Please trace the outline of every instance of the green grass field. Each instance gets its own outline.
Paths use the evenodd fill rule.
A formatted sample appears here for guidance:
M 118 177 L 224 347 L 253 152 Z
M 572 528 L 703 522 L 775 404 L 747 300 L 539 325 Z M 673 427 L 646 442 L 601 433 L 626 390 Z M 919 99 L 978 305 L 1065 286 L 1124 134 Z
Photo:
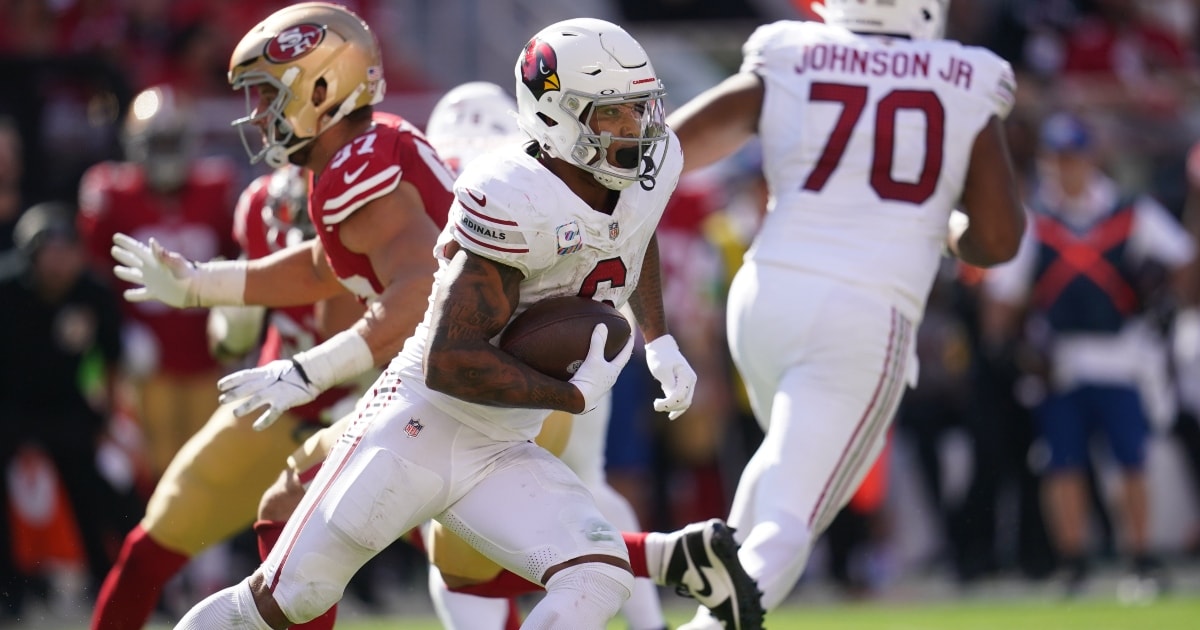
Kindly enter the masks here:
M 1111 601 L 1091 601 L 1063 603 L 1016 601 L 1010 602 L 975 602 L 928 605 L 863 604 L 818 606 L 808 609 L 794 608 L 769 615 L 766 626 L 769 630 L 1195 630 L 1200 628 L 1200 599 L 1170 598 L 1145 606 L 1123 606 Z M 435 620 L 366 620 L 338 622 L 338 630 L 440 630 Z M 683 622 L 690 616 L 685 612 L 673 610 L 669 620 L 673 626 Z M 611 630 L 623 630 L 623 623 L 612 623 Z

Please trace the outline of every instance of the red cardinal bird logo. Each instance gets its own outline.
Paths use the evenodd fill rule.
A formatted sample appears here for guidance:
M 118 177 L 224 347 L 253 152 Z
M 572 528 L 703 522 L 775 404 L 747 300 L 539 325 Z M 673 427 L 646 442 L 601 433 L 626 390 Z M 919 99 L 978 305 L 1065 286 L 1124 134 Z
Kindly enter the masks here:
M 522 60 L 522 79 L 525 86 L 531 91 L 535 98 L 540 100 L 541 96 L 547 92 L 560 90 L 559 78 L 557 74 L 557 55 L 550 45 L 534 37 L 525 47 Z

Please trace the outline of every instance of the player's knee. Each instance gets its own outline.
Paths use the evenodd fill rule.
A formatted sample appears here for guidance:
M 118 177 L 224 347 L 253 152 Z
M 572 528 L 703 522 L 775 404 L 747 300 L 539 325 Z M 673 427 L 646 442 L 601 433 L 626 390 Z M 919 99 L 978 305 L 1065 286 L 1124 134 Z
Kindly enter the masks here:
M 304 488 L 295 472 L 287 468 L 266 491 L 261 499 L 258 514 L 259 520 L 285 521 L 290 517 L 304 496 Z
M 634 584 L 634 575 L 627 569 L 603 562 L 587 562 L 565 568 L 554 574 L 546 583 L 547 598 L 555 602 L 555 608 L 562 610 L 570 610 L 574 608 L 595 608 L 595 613 L 606 618 L 615 616 L 632 592 Z
M 269 608 L 273 605 L 290 622 L 288 625 L 302 624 L 321 616 L 340 600 L 344 592 L 344 584 L 336 580 L 324 578 L 318 572 L 309 577 L 288 592 L 286 601 L 279 602 L 269 595 L 269 602 L 260 602 L 259 609 L 267 619 L 267 611 L 263 611 L 263 603 Z

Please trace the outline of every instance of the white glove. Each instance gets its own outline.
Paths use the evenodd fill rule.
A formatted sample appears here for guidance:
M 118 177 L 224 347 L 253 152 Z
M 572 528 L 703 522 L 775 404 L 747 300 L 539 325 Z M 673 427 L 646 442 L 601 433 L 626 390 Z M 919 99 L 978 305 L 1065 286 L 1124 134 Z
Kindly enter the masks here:
M 193 288 L 193 278 L 196 272 L 194 263 L 176 253 L 165 249 L 152 238 L 149 246 L 125 234 L 117 233 L 113 237 L 112 257 L 122 264 L 114 267 L 114 272 L 117 277 L 128 282 L 142 286 L 125 290 L 124 297 L 131 302 L 140 302 L 153 299 L 177 308 L 195 307 L 200 304 Z
M 612 361 L 607 361 L 603 356 L 608 334 L 607 325 L 598 324 L 593 330 L 587 355 L 569 382 L 575 385 L 584 397 L 585 405 L 582 414 L 594 409 L 603 397 L 613 386 L 623 368 L 629 360 L 633 349 L 634 339 L 633 334 L 624 347 Z
M 114 273 L 118 278 L 139 286 L 125 291 L 124 298 L 131 302 L 156 300 L 177 308 L 184 308 L 222 304 L 239 305 L 243 303 L 246 269 L 246 261 L 225 261 L 210 263 L 195 263 L 172 251 L 166 250 L 152 237 L 148 245 L 124 234 L 118 233 L 113 236 L 112 257 L 121 264 L 114 267 Z
M 254 430 L 262 431 L 272 425 L 286 410 L 314 400 L 323 390 L 311 383 L 298 362 L 290 359 L 273 361 L 263 366 L 239 371 L 226 376 L 218 381 L 221 404 L 246 397 L 247 399 L 234 409 L 235 416 L 241 417 L 262 406 L 268 407 L 253 423 Z
M 684 413 L 690 406 L 698 376 L 680 352 L 676 341 L 668 334 L 646 344 L 645 349 L 647 365 L 652 375 L 660 382 L 665 396 L 654 401 L 654 409 L 659 412 L 669 412 L 669 420 L 674 420 Z

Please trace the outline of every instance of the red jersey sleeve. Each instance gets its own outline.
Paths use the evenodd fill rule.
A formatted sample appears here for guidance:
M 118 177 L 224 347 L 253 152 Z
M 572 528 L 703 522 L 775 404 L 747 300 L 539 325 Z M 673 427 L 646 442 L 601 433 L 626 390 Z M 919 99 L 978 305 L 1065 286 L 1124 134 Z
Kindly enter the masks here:
M 270 175 L 264 175 L 254 180 L 241 194 L 235 207 L 232 236 L 244 254 L 250 259 L 260 258 L 270 253 L 266 235 L 266 227 L 262 215 L 262 211 L 267 199 Z

